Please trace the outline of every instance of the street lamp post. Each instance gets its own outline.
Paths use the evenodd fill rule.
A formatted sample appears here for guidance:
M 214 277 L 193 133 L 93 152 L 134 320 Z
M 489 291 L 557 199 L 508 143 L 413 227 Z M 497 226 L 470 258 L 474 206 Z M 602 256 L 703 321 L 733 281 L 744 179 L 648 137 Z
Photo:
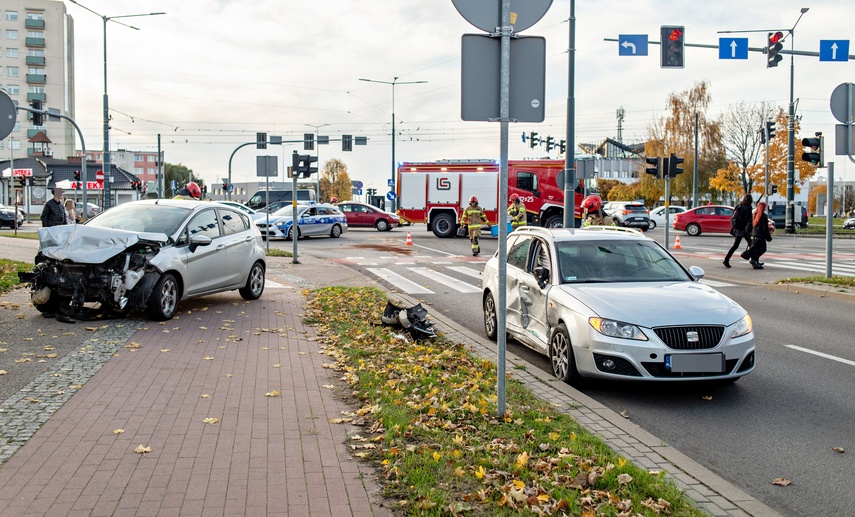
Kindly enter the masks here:
M 395 120 L 395 112 L 394 108 L 395 96 L 395 84 L 418 84 L 427 83 L 427 81 L 418 81 L 398 82 L 398 77 L 394 77 L 392 82 L 359 78 L 360 81 L 388 84 L 392 86 L 392 124 L 391 128 L 392 134 L 392 147 L 391 180 L 391 185 L 394 185 L 396 174 L 396 160 L 395 149 L 396 143 Z M 392 199 L 390 202 L 390 212 L 394 213 L 396 200 Z
M 103 22 L 103 147 L 102 156 L 104 179 L 104 199 L 103 210 L 109 208 L 111 203 L 110 185 L 112 178 L 109 145 L 109 109 L 107 87 L 107 40 L 106 33 L 108 20 L 135 30 L 141 30 L 137 27 L 116 21 L 116 19 L 121 18 L 162 15 L 166 12 L 158 12 L 113 16 L 105 16 L 81 4 L 75 0 L 69 0 L 73 3 L 101 18 Z M 88 178 L 82 178 L 83 182 Z
M 788 114 L 788 157 L 786 205 L 785 232 L 790 234 L 795 233 L 794 218 L 794 157 L 795 147 L 794 124 L 795 117 L 794 96 L 794 53 L 791 53 L 790 80 L 789 105 Z M 789 32 L 791 39 L 791 50 L 794 51 L 794 29 L 802 17 L 810 8 L 801 8 L 800 15 Z

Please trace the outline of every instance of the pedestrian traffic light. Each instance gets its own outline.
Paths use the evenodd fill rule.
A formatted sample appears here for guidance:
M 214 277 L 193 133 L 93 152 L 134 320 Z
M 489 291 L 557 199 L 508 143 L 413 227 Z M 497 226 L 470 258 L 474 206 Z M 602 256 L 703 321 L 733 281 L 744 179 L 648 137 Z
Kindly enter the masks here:
M 652 175 L 655 179 L 660 177 L 660 157 L 648 157 L 644 159 L 648 166 L 645 170 L 646 173 Z
M 552 150 L 555 146 L 553 137 L 548 135 L 545 141 L 546 145 L 546 151 L 548 152 Z
M 34 126 L 42 126 L 44 122 L 44 118 L 41 112 L 38 113 L 34 112 L 32 114 L 32 122 Z M 30 104 L 31 108 L 35 110 L 42 110 L 42 102 L 39 100 L 33 100 Z
M 536 132 L 530 132 L 529 141 L 530 148 L 534 148 L 539 144 L 539 140 L 537 137 L 538 133 Z
M 767 68 L 777 67 L 779 62 L 783 59 L 780 53 L 783 47 L 781 41 L 784 36 L 782 32 L 768 32 L 767 47 Z
M 684 26 L 661 26 L 661 68 L 684 68 Z
M 824 167 L 824 149 L 823 151 L 824 138 L 821 132 L 815 133 L 815 138 L 804 138 L 802 141 L 802 145 L 810 148 L 809 151 L 802 154 L 802 160 L 807 162 L 819 168 Z
M 775 130 L 776 122 L 772 121 L 766 121 L 766 129 L 765 133 L 766 137 L 766 141 L 770 143 L 775 136 Z
M 342 151 L 352 151 L 353 140 L 352 139 L 352 135 L 342 135 Z
M 685 161 L 682 157 L 677 157 L 673 152 L 668 160 L 668 177 L 674 178 L 678 175 L 683 173 L 682 163 Z
M 314 150 L 314 134 L 310 133 L 305 133 L 304 136 L 304 150 Z
M 267 147 L 267 133 L 265 132 L 259 132 L 256 139 L 257 149 L 266 149 Z

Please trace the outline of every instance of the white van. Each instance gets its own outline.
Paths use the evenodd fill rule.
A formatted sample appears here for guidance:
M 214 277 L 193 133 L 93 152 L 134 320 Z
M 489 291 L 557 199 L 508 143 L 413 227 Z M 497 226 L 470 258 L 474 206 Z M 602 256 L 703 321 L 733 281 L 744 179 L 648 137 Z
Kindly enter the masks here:
M 266 206 L 268 202 L 271 203 L 282 201 L 292 202 L 292 190 L 259 190 L 246 202 L 246 206 L 254 210 L 258 210 Z M 304 189 L 297 189 L 297 201 L 301 201 L 305 202 L 312 201 L 316 201 L 314 190 Z

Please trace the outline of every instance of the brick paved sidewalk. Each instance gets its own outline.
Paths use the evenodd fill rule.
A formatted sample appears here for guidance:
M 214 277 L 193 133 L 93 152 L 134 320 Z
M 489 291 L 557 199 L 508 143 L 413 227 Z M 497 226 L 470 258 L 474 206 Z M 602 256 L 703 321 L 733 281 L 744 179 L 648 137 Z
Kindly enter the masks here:
M 283 515 L 296 516 L 389 515 L 390 511 L 377 505 L 371 469 L 352 460 L 347 451 L 347 435 L 357 428 L 329 422 L 350 408 L 334 394 L 345 386 L 321 365 L 327 361 L 314 338 L 314 331 L 301 323 L 303 297 L 291 288 L 268 288 L 261 300 L 246 302 L 233 292 L 182 303 L 180 316 L 163 324 L 143 322 L 131 341 L 140 348 L 121 348 L 0 470 L 0 515 Z M 141 444 L 153 450 L 143 455 L 133 452 Z M 219 419 L 214 425 L 202 422 L 206 418 Z M 277 397 L 265 396 L 277 390 Z

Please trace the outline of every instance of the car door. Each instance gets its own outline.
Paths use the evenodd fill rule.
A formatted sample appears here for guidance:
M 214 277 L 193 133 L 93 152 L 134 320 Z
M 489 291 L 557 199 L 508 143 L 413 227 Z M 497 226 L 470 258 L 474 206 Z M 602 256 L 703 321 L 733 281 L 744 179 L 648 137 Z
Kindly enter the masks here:
M 715 208 L 715 222 L 716 228 L 714 231 L 722 233 L 729 233 L 731 226 L 731 218 L 734 212 L 733 208 L 720 206 Z
M 508 332 L 518 336 L 524 332 L 522 324 L 522 302 L 520 297 L 519 280 L 524 273 L 527 266 L 529 251 L 532 240 L 531 236 L 525 235 L 508 237 L 506 287 L 506 325 Z
M 185 291 L 189 296 L 217 289 L 228 284 L 228 267 L 229 263 L 228 254 L 224 247 L 220 247 L 222 243 L 217 211 L 212 207 L 201 211 L 192 216 L 185 227 L 179 240 L 183 249 L 185 269 L 183 274 Z M 192 245 L 193 236 L 208 236 L 211 240 L 210 245 L 200 246 Z
M 552 264 L 557 263 L 548 244 L 542 239 L 534 238 L 530 247 L 525 270 L 518 278 L 518 287 L 520 303 L 520 324 L 524 330 L 523 337 L 530 345 L 546 351 L 548 329 L 547 322 L 547 303 L 553 272 Z M 537 268 L 545 268 L 550 274 L 544 282 L 539 281 L 536 274 Z
M 308 207 L 305 211 L 298 215 L 298 226 L 302 236 L 311 236 L 324 234 L 317 207 Z
M 245 284 L 251 265 L 249 258 L 252 254 L 254 236 L 250 229 L 251 227 L 247 216 L 234 210 L 226 209 L 218 209 L 218 214 L 222 231 L 222 235 L 216 245 L 223 248 L 227 254 L 228 265 L 224 271 L 225 283 L 231 286 L 241 286 Z

